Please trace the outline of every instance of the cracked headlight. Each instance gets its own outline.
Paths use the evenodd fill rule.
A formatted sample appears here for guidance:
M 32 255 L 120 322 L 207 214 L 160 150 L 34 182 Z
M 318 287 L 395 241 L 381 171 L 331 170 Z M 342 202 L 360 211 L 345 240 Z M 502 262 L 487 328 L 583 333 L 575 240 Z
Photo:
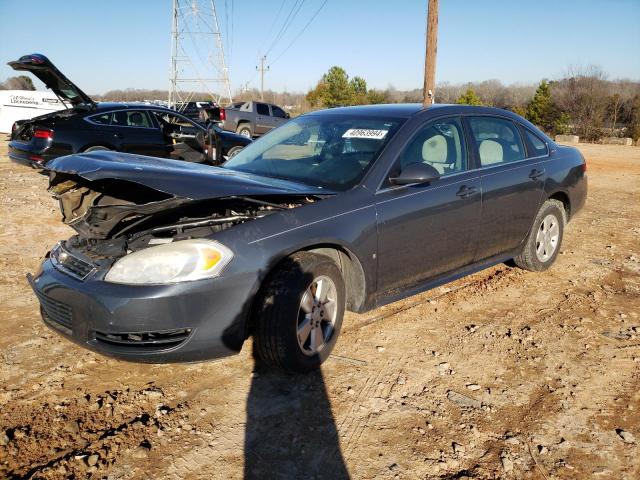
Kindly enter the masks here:
M 157 284 L 199 280 L 218 276 L 226 265 L 232 260 L 233 254 L 227 247 L 215 241 L 207 240 L 184 240 L 152 247 L 129 254 L 116 261 L 105 277 L 105 281 L 113 283 L 132 284 Z

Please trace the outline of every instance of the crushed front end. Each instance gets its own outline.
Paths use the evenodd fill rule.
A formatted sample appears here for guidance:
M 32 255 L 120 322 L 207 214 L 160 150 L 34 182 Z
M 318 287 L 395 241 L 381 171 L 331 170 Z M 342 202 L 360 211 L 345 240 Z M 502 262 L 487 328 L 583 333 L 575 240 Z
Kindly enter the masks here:
M 272 195 L 225 195 L 221 197 L 191 199 L 149 187 L 143 183 L 116 178 L 87 179 L 75 173 L 52 171 L 50 179 L 50 192 L 59 200 L 64 222 L 76 230 L 77 235 L 56 244 L 43 261 L 39 271 L 28 279 L 39 301 L 44 322 L 58 333 L 83 346 L 114 357 L 141 362 L 181 362 L 215 358 L 238 352 L 246 336 L 246 325 L 252 302 L 259 286 L 262 255 L 232 235 L 223 235 L 226 246 L 217 241 L 218 235 L 231 231 L 234 227 L 313 202 L 311 196 L 276 192 Z M 156 267 L 148 265 L 149 252 L 164 256 L 166 264 Z M 220 269 L 216 275 L 205 274 L 212 268 Z M 189 256 L 191 251 L 195 252 L 196 266 Z

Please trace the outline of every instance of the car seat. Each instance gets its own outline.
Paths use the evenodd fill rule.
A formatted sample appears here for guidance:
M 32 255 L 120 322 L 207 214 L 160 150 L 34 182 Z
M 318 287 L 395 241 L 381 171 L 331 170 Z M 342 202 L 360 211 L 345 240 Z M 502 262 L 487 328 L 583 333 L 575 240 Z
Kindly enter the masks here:
M 486 139 L 479 143 L 479 152 L 482 166 L 487 166 L 502 163 L 504 162 L 504 149 L 500 142 L 495 139 Z
M 128 118 L 128 122 L 129 126 L 144 126 L 144 119 L 142 114 L 138 112 L 134 112 L 130 114 Z
M 454 165 L 448 162 L 448 151 L 449 151 L 447 139 L 443 135 L 437 134 L 426 140 L 423 144 L 421 153 L 423 162 L 431 165 L 442 175 L 449 172 Z

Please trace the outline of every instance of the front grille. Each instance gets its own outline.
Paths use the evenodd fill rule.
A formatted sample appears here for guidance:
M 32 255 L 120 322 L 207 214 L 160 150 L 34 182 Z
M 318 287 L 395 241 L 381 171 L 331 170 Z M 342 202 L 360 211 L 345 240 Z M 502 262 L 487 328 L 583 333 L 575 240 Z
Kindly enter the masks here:
M 160 350 L 174 347 L 185 341 L 190 336 L 192 329 L 183 329 L 143 332 L 107 333 L 95 331 L 95 337 L 98 342 L 102 342 L 121 347 L 140 348 L 148 350 Z
M 40 292 L 37 292 L 37 296 L 40 302 L 43 316 L 47 320 L 65 328 L 68 332 L 65 333 L 71 333 L 73 325 L 72 316 L 72 308 Z
M 51 250 L 51 258 L 55 267 L 68 274 L 81 280 L 83 280 L 96 268 L 93 264 L 78 257 L 69 252 L 60 242 Z

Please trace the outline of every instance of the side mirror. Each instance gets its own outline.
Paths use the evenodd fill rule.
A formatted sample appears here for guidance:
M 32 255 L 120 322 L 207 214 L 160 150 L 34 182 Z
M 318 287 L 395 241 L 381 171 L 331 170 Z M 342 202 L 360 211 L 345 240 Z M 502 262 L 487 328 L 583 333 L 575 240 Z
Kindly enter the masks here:
M 411 163 L 402 170 L 398 176 L 388 178 L 392 185 L 398 185 L 423 184 L 432 182 L 440 178 L 439 172 L 431 165 L 424 163 Z
M 287 111 L 285 114 L 285 118 L 288 119 L 290 119 L 291 118 L 289 113 Z

